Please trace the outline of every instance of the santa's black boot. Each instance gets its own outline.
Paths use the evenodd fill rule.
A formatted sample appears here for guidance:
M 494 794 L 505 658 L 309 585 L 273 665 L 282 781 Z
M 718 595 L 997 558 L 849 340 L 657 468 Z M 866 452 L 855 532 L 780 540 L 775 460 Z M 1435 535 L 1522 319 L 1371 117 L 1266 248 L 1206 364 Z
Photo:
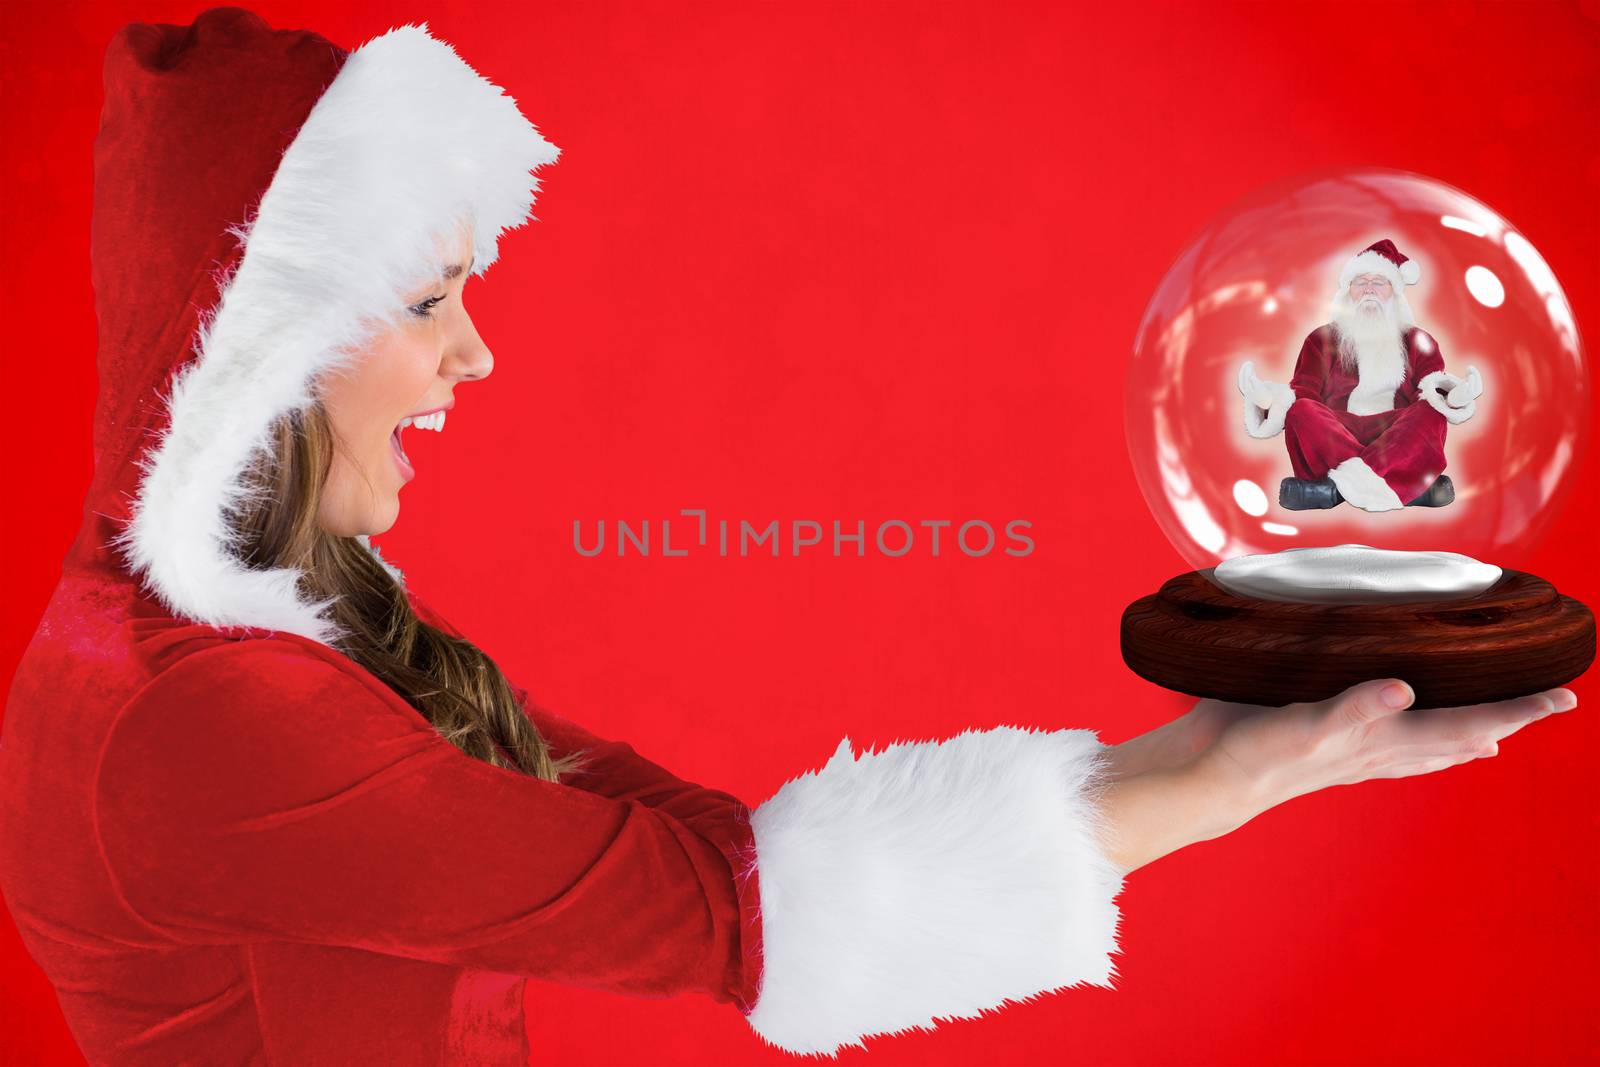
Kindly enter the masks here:
M 1287 477 L 1280 482 L 1279 503 L 1282 508 L 1295 511 L 1332 509 L 1342 503 L 1344 499 L 1330 478 L 1312 480 Z
M 1406 506 L 1440 507 L 1450 504 L 1455 498 L 1453 484 L 1448 476 L 1440 475 L 1430 487 L 1415 499 L 1409 502 Z

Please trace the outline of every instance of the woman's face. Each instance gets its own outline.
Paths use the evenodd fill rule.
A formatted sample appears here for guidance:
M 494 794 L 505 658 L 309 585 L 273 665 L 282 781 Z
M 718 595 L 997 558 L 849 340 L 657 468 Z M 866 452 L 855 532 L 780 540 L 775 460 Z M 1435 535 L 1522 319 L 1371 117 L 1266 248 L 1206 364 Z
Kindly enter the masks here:
M 344 372 L 328 376 L 320 395 L 335 438 L 334 453 L 317 515 L 320 528 L 335 536 L 375 535 L 388 530 L 398 518 L 400 489 L 416 475 L 404 451 L 402 437 L 444 428 L 445 411 L 454 405 L 453 390 L 458 382 L 486 378 L 493 368 L 493 355 L 479 336 L 462 300 L 473 257 L 470 234 L 464 231 L 445 247 L 440 280 L 407 296 L 408 310 L 403 324 L 377 337 Z

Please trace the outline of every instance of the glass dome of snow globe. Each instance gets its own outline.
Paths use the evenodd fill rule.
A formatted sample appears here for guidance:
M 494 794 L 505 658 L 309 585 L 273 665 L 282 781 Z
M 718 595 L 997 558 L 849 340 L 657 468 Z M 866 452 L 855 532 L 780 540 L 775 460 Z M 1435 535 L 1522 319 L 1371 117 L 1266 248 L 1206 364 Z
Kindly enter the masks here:
M 1139 326 L 1126 379 L 1125 424 L 1134 471 L 1150 510 L 1175 548 L 1198 571 L 1238 557 L 1351 544 L 1408 553 L 1449 552 L 1499 566 L 1516 566 L 1569 491 L 1584 441 L 1589 384 L 1586 360 L 1568 300 L 1550 267 L 1531 241 L 1490 207 L 1457 188 L 1415 173 L 1349 168 L 1312 174 L 1264 187 L 1220 212 L 1190 241 L 1158 285 Z

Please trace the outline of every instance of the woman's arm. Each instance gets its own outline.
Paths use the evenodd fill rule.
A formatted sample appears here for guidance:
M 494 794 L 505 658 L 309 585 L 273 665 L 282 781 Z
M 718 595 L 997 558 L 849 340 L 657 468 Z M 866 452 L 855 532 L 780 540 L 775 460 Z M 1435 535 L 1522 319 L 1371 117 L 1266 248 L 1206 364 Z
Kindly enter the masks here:
M 1001 726 L 857 753 L 847 738 L 820 769 L 795 776 L 742 821 L 738 801 L 675 779 L 617 742 L 602 742 L 605 771 L 588 789 L 530 778 L 465 756 L 378 680 L 324 646 L 285 635 L 213 646 L 170 665 L 121 713 L 103 749 L 94 788 L 95 822 L 107 872 L 128 911 L 171 945 L 282 941 L 336 945 L 655 998 L 695 991 L 738 1004 L 752 1030 L 788 1052 L 831 1054 L 868 1036 L 936 1026 L 1079 983 L 1112 984 L 1121 876 L 1096 840 L 1105 748 L 1089 729 L 1032 730 Z M 551 737 L 572 731 L 548 716 Z
M 1407 710 L 1415 695 L 1403 681 L 1392 679 L 1362 683 L 1329 700 L 1271 708 L 1203 700 L 1189 714 L 1111 749 L 1112 776 L 1100 799 L 1106 818 L 1105 848 L 1112 860 L 1128 873 L 1189 844 L 1222 836 L 1288 799 L 1335 785 L 1353 784 L 1373 778 L 1419 775 L 1497 753 L 1499 741 L 1531 722 L 1576 706 L 1575 694 L 1562 688 L 1503 702 L 1445 709 Z
M 970 1018 L 1011 1001 L 1079 983 L 1112 984 L 1121 876 L 1099 846 L 1096 795 L 1111 770 L 1110 750 L 1088 729 L 1037 731 L 1000 727 L 970 730 L 946 739 L 902 742 L 858 755 L 847 738 L 819 770 L 793 778 L 749 815 L 755 860 L 739 894 L 751 916 L 745 927 L 746 968 L 760 982 L 760 996 L 747 1021 L 765 1040 L 790 1051 L 831 1053 L 865 1036 L 935 1026 L 939 1018 Z M 683 781 L 624 743 L 604 740 L 534 702 L 513 682 L 519 700 L 557 756 L 580 748 L 591 756 L 585 771 L 564 781 L 577 788 L 652 806 L 692 826 L 708 819 L 714 826 L 743 805 L 731 796 Z M 414 592 L 407 594 L 419 617 L 458 637 L 462 633 Z
M 108 873 L 127 909 L 172 945 L 282 941 L 341 946 L 648 997 L 698 992 L 726 1002 L 752 1000 L 738 872 L 751 850 L 751 830 L 736 818 L 686 821 L 649 805 L 524 776 L 464 755 L 383 684 L 337 654 L 298 638 L 235 641 L 188 656 L 159 675 L 121 714 L 104 744 L 94 789 L 95 822 Z
M 638 752 L 630 743 L 601 737 L 575 721 L 547 709 L 532 699 L 527 689 L 508 678 L 512 690 L 522 708 L 549 747 L 553 759 L 580 752 L 584 757 L 580 768 L 561 777 L 562 784 L 620 801 L 635 801 L 669 814 L 691 826 L 707 825 L 713 827 L 733 821 L 749 822 L 750 810 L 734 795 L 687 780 Z M 407 597 L 419 619 L 464 640 L 462 632 L 418 594 L 408 589 Z
M 1174 768 L 1155 768 L 1110 782 L 1100 800 L 1107 830 L 1103 840 L 1109 859 L 1127 874 L 1161 857 L 1192 844 L 1222 836 L 1243 824 L 1241 799 L 1231 784 L 1213 775 L 1209 763 L 1198 761 Z

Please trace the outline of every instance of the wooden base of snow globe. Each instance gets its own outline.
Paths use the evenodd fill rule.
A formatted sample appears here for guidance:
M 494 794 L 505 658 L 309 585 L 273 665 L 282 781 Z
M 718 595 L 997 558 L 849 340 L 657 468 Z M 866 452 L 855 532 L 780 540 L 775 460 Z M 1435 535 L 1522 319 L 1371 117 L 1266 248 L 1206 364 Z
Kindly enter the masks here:
M 1121 623 L 1122 658 L 1135 673 L 1162 687 L 1191 695 L 1262 706 L 1325 700 L 1362 681 L 1390 677 L 1403 679 L 1415 690 L 1417 708 L 1462 706 L 1514 698 L 1562 685 L 1583 673 L 1595 659 L 1596 625 L 1590 609 L 1533 574 L 1505 569 L 1498 580 L 1475 596 L 1404 603 L 1294 603 L 1237 595 L 1211 578 L 1212 569 L 1179 575 L 1125 609 Z

